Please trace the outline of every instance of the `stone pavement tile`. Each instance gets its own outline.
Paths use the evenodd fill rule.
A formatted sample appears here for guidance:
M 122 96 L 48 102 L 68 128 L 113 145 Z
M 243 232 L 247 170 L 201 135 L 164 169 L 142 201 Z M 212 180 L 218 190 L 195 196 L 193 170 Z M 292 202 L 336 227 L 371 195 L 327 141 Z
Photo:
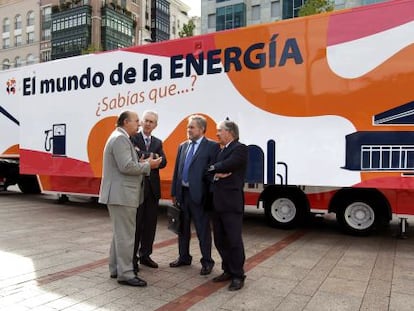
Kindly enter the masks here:
M 365 295 L 361 306 L 359 310 L 362 311 L 388 311 L 389 309 L 389 305 L 390 301 L 389 297 L 379 297 L 375 295 Z
M 354 311 L 359 309 L 361 302 L 361 298 L 360 298 L 342 293 L 334 293 L 322 291 L 318 291 L 311 299 L 303 310 L 306 311 Z
M 414 280 L 402 278 L 394 278 L 392 282 L 392 287 L 391 292 L 392 294 L 396 293 L 403 294 L 413 295 L 414 291 Z
M 19 303 L 21 305 L 32 308 L 35 307 L 47 304 L 48 303 L 61 298 L 62 296 L 58 294 L 54 293 L 47 293 L 47 292 L 28 299 L 26 299 Z
M 13 306 L 1 307 L 0 305 L 0 311 L 24 311 L 33 310 L 29 308 L 24 306 L 19 305 L 15 305 Z M 49 311 L 56 311 L 54 310 L 46 310 Z
M 57 310 L 62 310 L 69 307 L 73 306 L 79 303 L 77 300 L 72 297 L 71 298 L 67 297 L 63 297 L 59 299 L 58 299 L 44 305 L 44 306 L 56 309 Z
M 226 286 L 209 296 L 199 302 L 186 310 L 189 311 L 201 311 L 222 310 L 232 310 L 227 308 L 225 309 L 223 307 L 226 303 L 234 297 L 238 295 L 239 295 L 239 293 L 228 291 Z M 243 288 L 242 291 L 244 290 Z
M 277 311 L 296 311 L 303 310 L 304 308 L 308 303 L 312 297 L 310 296 L 294 294 L 295 293 L 291 293 L 286 297 L 285 297 L 282 301 L 277 307 L 272 310 Z
M 273 273 L 273 267 L 265 267 L 261 264 L 248 272 L 248 278 L 251 280 L 257 280 L 265 276 L 267 276 Z M 219 275 L 218 273 L 217 275 Z
M 307 276 L 304 280 L 300 281 L 297 285 L 292 291 L 292 293 L 302 296 L 313 296 L 319 288 L 324 281 L 325 281 L 326 277 L 322 276 L 315 276 L 311 277 Z
M 348 296 L 353 296 L 362 299 L 367 287 L 368 283 L 369 282 L 340 278 L 328 277 L 322 284 L 318 290 L 335 294 L 344 294 Z
M 368 267 L 361 267 L 357 266 L 353 267 L 346 266 L 342 266 L 338 264 L 338 265 L 333 268 L 329 275 L 330 277 L 337 278 L 343 278 L 362 281 L 367 282 L 370 278 L 372 270 Z
M 389 305 L 390 301 L 391 289 L 391 282 L 377 279 L 371 279 L 369 283 L 366 291 L 362 301 L 361 310 L 370 310 L 374 311 L 379 310 L 388 310 Z
M 245 286 L 241 291 L 237 292 L 235 296 L 225 303 L 221 308 L 232 310 L 272 310 L 279 305 L 283 298 L 287 296 L 292 289 L 296 286 L 297 282 L 295 281 L 283 279 L 277 279 L 269 277 L 264 277 L 250 283 L 248 277 L 246 280 Z
M 290 260 L 289 262 L 282 264 L 279 265 L 274 267 L 268 271 L 267 276 L 272 277 L 297 281 L 299 281 L 303 279 L 307 276 L 311 269 L 307 268 L 299 267 L 291 264 Z
M 92 304 L 86 303 L 87 302 L 82 302 L 65 309 L 63 310 L 68 311 L 89 311 L 96 310 L 98 307 Z
M 412 291 L 410 294 L 396 293 L 392 292 L 391 296 L 390 303 L 389 311 L 410 311 L 414 310 L 414 297 L 412 293 Z
M 198 275 L 199 276 L 196 276 L 186 280 L 183 282 L 179 284 L 177 284 L 177 287 L 189 290 L 191 290 L 202 284 L 206 282 L 206 279 Z

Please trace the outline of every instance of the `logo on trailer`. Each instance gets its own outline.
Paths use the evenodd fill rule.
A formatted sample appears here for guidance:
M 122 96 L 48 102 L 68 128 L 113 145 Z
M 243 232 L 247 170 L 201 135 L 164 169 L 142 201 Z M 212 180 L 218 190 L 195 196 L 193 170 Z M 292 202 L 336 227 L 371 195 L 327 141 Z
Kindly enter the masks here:
M 16 92 L 16 79 L 14 78 L 9 79 L 6 83 L 6 90 L 9 95 L 12 94 L 14 95 Z

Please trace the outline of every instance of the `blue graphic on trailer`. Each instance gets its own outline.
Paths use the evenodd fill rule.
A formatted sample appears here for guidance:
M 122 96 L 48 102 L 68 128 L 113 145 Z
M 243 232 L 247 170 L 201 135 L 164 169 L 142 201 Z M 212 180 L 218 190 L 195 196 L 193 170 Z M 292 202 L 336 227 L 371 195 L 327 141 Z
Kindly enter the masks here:
M 407 125 L 414 124 L 414 101 L 408 103 L 386 111 L 378 114 L 374 116 L 374 124 L 380 125 L 383 124 L 390 124 Z
M 281 184 L 287 185 L 288 181 L 288 165 L 284 162 L 276 162 L 276 144 L 274 140 L 268 140 L 267 145 L 267 154 L 266 161 L 267 171 L 265 173 L 265 161 L 265 157 L 264 152 L 259 146 L 255 145 L 248 145 L 248 163 L 246 175 L 245 182 L 251 184 L 264 184 L 265 178 L 265 174 L 266 173 L 267 180 L 267 184 L 276 184 L 276 176 Z M 276 171 L 278 165 L 283 167 L 283 174 Z
M 16 124 L 19 125 L 19 121 L 5 109 L 1 106 L 0 107 L 0 113 L 2 114 L 10 120 Z
M 44 147 L 46 151 L 50 151 L 53 145 L 52 156 L 65 157 L 66 155 L 66 124 L 53 124 L 52 129 L 50 130 L 45 130 L 44 132 L 46 136 L 45 139 L 45 143 Z
M 414 170 L 414 131 L 395 131 L 391 132 L 379 131 L 361 131 L 346 136 L 346 150 L 345 169 L 360 171 L 401 171 Z M 401 125 L 414 124 L 414 100 L 408 103 L 377 114 L 373 118 L 373 123 L 377 125 L 391 125 L 389 124 Z
M 409 131 L 395 132 L 368 132 L 361 131 L 346 136 L 346 156 L 345 169 L 361 171 L 393 171 L 414 170 L 414 132 Z

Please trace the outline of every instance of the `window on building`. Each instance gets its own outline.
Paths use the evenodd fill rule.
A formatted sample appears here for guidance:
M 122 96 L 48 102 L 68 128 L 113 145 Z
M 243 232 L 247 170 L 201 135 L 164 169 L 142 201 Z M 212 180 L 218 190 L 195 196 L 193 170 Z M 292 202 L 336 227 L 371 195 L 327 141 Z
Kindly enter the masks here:
M 22 36 L 20 33 L 19 35 L 15 35 L 15 37 L 14 42 L 16 47 L 19 46 L 23 45 L 22 44 Z
M 51 20 L 51 16 L 52 12 L 50 5 L 49 7 L 45 7 L 42 12 L 43 20 L 42 18 L 43 22 L 49 22 Z
M 2 65 L 2 69 L 5 70 L 10 68 L 10 63 L 9 59 L 4 59 Z
M 14 29 L 17 30 L 22 28 L 22 19 L 21 15 L 16 15 L 15 18 L 15 22 Z
M 29 65 L 30 64 L 34 64 L 35 60 L 34 56 L 32 54 L 28 54 L 27 57 L 27 61 L 25 62 Z
M 251 15 L 251 19 L 254 21 L 260 20 L 260 5 L 254 5 L 253 7 L 252 5 Z
M 6 33 L 10 31 L 10 22 L 9 18 L 4 18 L 3 21 L 3 33 Z
M 209 14 L 208 17 L 208 28 L 216 28 L 216 14 Z
M 33 11 L 29 11 L 27 14 L 27 26 L 31 26 L 34 25 L 35 19 L 35 13 Z
M 272 1 L 271 4 L 271 18 L 281 17 L 279 16 L 281 16 L 280 11 L 280 1 Z
M 10 47 L 10 38 L 3 38 L 3 49 L 6 49 Z
M 35 39 L 35 37 L 34 32 L 28 32 L 27 35 L 27 41 L 26 39 L 27 44 L 29 44 L 34 43 Z
M 22 65 L 22 60 L 18 55 L 15 59 L 15 67 L 21 67 Z
M 298 13 L 300 9 L 303 5 L 305 1 L 306 0 L 284 0 L 283 3 L 283 19 L 293 18 L 298 16 Z
M 42 62 L 46 62 L 51 60 L 51 51 L 49 50 L 45 51 L 42 51 L 41 54 L 41 60 Z
M 246 25 L 245 19 L 246 13 L 245 6 L 244 2 L 239 4 L 222 7 L 216 9 L 216 31 L 235 28 L 241 27 Z

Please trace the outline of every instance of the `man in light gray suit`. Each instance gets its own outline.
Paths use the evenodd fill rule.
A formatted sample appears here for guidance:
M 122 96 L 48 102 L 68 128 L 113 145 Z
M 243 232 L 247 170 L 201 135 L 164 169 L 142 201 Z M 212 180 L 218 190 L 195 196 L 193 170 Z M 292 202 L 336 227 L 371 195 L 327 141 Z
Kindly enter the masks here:
M 112 133 L 105 144 L 103 159 L 103 173 L 99 197 L 99 203 L 107 204 L 113 228 L 113 237 L 110 249 L 109 266 L 110 274 L 112 278 L 117 278 L 119 284 L 134 286 L 146 286 L 147 283 L 134 274 L 132 260 L 133 256 L 137 208 L 143 202 L 144 196 L 143 176 L 149 174 L 152 168 L 156 168 L 160 165 L 162 158 L 155 159 L 151 158 L 145 160 L 139 159 L 133 145 L 130 140 L 130 136 L 137 132 L 139 125 L 139 119 L 137 113 L 130 111 L 124 111 L 119 116 L 117 122 L 117 127 Z

